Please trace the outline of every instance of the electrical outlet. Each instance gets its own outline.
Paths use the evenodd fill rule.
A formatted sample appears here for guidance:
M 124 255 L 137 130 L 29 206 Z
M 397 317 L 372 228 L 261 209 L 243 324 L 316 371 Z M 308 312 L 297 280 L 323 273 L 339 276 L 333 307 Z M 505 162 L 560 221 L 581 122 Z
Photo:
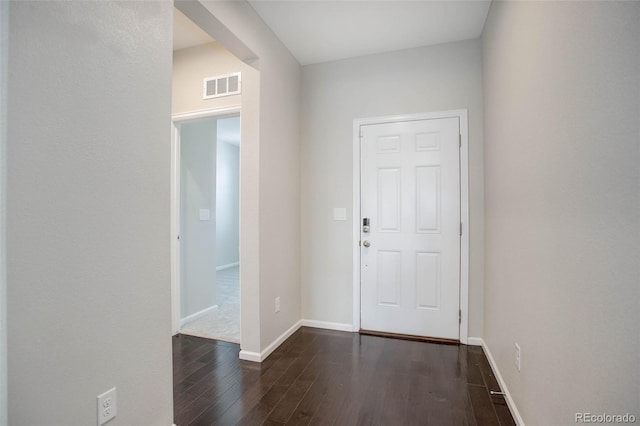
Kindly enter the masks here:
M 280 298 L 279 296 L 275 298 L 275 311 L 276 313 L 280 312 Z
M 115 387 L 98 396 L 97 397 L 97 425 L 100 426 L 106 423 L 112 419 L 116 417 L 117 412 L 116 397 L 116 389 Z
M 515 348 L 514 357 L 515 365 L 518 371 L 521 371 L 521 350 L 520 346 L 516 343 L 515 344 Z

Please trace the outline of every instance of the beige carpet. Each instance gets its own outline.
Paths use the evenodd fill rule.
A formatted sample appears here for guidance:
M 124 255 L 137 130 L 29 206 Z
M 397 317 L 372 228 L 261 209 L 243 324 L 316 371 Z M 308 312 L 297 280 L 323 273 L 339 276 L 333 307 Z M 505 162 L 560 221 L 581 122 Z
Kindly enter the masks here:
M 183 326 L 180 333 L 236 343 L 240 343 L 240 317 L 239 266 L 218 271 L 216 275 L 216 298 L 218 307 L 205 315 Z

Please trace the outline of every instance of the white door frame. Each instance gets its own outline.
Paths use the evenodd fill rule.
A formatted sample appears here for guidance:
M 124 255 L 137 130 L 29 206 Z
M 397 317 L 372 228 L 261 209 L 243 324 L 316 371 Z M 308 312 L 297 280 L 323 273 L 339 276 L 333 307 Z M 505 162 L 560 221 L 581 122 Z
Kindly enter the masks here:
M 172 335 L 179 333 L 181 327 L 180 322 L 181 313 L 180 286 L 181 268 L 180 245 L 177 238 L 180 234 L 180 168 L 180 138 L 178 125 L 191 121 L 204 118 L 219 118 L 225 116 L 241 114 L 241 106 L 230 106 L 228 107 L 202 110 L 172 115 L 171 172 L 171 194 L 170 198 L 171 208 L 170 238 L 171 244 L 171 279 Z M 242 261 L 241 259 L 242 253 L 240 253 L 240 265 Z
M 355 119 L 353 126 L 353 262 L 353 331 L 359 331 L 361 318 L 361 264 L 359 243 L 360 239 L 361 202 L 360 197 L 361 181 L 360 127 L 364 125 L 379 124 L 445 118 L 458 118 L 461 138 L 460 155 L 460 216 L 462 224 L 462 229 L 460 257 L 460 299 L 459 303 L 461 316 L 459 334 L 461 343 L 467 344 L 468 338 L 468 295 L 469 273 L 469 193 L 468 170 L 468 111 L 464 109 L 447 111 L 391 116 Z

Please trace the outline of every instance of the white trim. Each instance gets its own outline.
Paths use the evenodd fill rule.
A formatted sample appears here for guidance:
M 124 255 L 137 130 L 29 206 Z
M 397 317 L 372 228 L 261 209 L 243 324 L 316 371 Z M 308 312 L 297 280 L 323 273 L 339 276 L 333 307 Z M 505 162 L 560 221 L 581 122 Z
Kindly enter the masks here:
M 360 128 L 361 124 L 360 120 L 354 120 L 353 131 L 353 206 L 352 211 L 353 217 L 352 221 L 353 231 L 352 241 L 353 247 L 352 263 L 353 279 L 353 294 L 352 298 L 353 302 L 353 327 L 357 332 L 360 328 L 361 310 L 361 298 L 360 289 L 361 279 L 360 275 L 361 271 L 360 264 L 360 246 L 359 244 L 361 232 L 360 226 L 361 214 L 360 208 L 361 208 L 360 198 L 361 190 L 361 175 L 360 171 L 361 165 L 360 140 Z
M 170 212 L 171 218 L 170 227 L 171 279 L 172 335 L 178 334 L 180 330 L 181 303 L 180 286 L 181 275 L 180 248 L 178 237 L 180 232 L 180 189 L 181 185 L 180 158 L 180 135 L 176 123 L 172 121 L 171 163 L 170 168 L 171 177 Z
M 218 309 L 218 305 L 216 304 L 214 305 L 209 307 L 185 317 L 180 320 L 180 327 L 183 327 L 193 321 L 206 315 L 216 309 Z
M 462 222 L 463 232 L 460 242 L 461 246 L 460 255 L 460 293 L 459 308 L 461 312 L 461 321 L 459 329 L 459 342 L 466 344 L 468 340 L 468 296 L 469 274 L 469 193 L 468 170 L 468 113 L 466 109 L 448 111 L 356 119 L 353 123 L 353 252 L 352 256 L 353 280 L 353 330 L 360 330 L 360 248 L 358 244 L 360 237 L 360 127 L 365 125 L 446 118 L 458 118 L 461 138 L 460 159 L 460 217 Z
M 467 345 L 474 346 L 481 346 L 483 345 L 483 341 L 482 338 L 476 337 L 468 337 L 467 341 Z
M 218 271 L 232 268 L 237 267 L 239 266 L 239 262 L 234 262 L 236 263 L 227 264 L 219 266 L 216 267 L 216 271 Z
M 513 399 L 500 372 L 489 348 L 485 341 L 481 338 L 473 338 L 479 340 L 493 371 L 502 391 L 504 394 L 507 405 L 515 421 L 518 426 L 526 426 Z
M 340 331 L 349 332 L 353 332 L 358 331 L 354 329 L 353 324 L 339 323 L 322 321 L 303 319 L 302 322 L 302 326 L 324 329 Z
M 301 327 L 303 322 L 304 321 L 300 320 L 278 337 L 269 345 L 263 350 L 260 353 L 242 350 L 240 351 L 239 356 L 240 359 L 243 360 L 255 362 L 262 362 L 276 349 L 287 339 Z
M 276 349 L 288 338 L 299 329 L 302 325 L 302 320 L 300 320 L 292 326 L 277 338 L 268 346 L 261 352 L 261 360 L 264 360 Z
M 234 105 L 232 106 L 199 110 L 196 110 L 188 112 L 175 114 L 172 115 L 172 121 L 182 123 L 187 121 L 196 120 L 202 118 L 219 117 L 219 116 L 239 114 L 241 113 L 241 107 L 238 105 Z
M 241 350 L 239 353 L 239 359 L 247 361 L 256 362 L 260 363 L 261 362 L 262 362 L 261 354 L 259 353 L 245 350 Z
M 468 120 L 468 111 L 465 109 L 454 112 L 459 116 L 459 128 L 461 137 L 460 156 L 460 219 L 462 223 L 462 235 L 460 241 L 460 293 L 459 308 L 461 313 L 460 320 L 459 338 L 462 343 L 468 343 L 469 307 L 468 305 L 469 299 L 469 224 L 470 220 L 469 215 L 469 163 L 468 159 L 469 145 Z
M 180 135 L 178 129 L 178 125 L 186 122 L 203 118 L 220 117 L 231 115 L 241 114 L 241 107 L 237 105 L 226 107 L 206 109 L 176 114 L 172 114 L 171 125 L 172 134 L 171 155 L 171 162 L 170 166 L 171 174 L 171 185 L 170 204 L 171 218 L 170 229 L 171 259 L 172 335 L 178 334 L 182 325 L 181 322 L 180 281 L 181 277 L 180 246 L 178 238 L 180 231 Z

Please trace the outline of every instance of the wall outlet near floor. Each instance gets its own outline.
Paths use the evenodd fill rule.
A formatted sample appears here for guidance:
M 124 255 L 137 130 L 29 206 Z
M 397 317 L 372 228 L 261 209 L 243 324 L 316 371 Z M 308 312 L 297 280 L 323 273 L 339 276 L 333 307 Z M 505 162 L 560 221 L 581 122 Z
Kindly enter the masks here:
M 515 344 L 514 359 L 515 365 L 518 371 L 521 371 L 521 350 L 520 346 L 516 343 Z
M 116 389 L 115 387 L 98 396 L 97 397 L 97 425 L 100 426 L 106 423 L 112 419 L 116 417 L 117 412 L 116 397 Z
M 276 313 L 280 312 L 280 298 L 279 296 L 275 298 L 275 311 Z

